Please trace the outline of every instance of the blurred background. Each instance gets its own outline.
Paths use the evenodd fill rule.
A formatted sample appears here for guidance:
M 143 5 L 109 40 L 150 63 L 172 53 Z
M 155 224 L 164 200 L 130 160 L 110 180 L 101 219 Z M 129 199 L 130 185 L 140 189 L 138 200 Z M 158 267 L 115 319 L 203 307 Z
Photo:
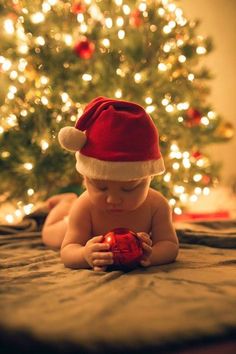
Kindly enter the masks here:
M 182 0 L 181 5 L 187 17 L 200 19 L 199 32 L 203 35 L 209 35 L 213 40 L 214 50 L 203 60 L 213 74 L 214 78 L 211 82 L 211 101 L 217 111 L 233 124 L 235 130 L 236 122 L 236 115 L 235 110 L 236 98 L 235 93 L 236 89 L 235 85 L 236 71 L 236 67 L 235 63 L 236 55 L 235 37 L 236 29 L 236 0 L 198 0 L 196 1 Z M 223 167 L 221 172 L 222 176 L 222 183 L 226 186 L 232 186 L 236 189 L 236 136 L 234 135 L 233 139 L 226 144 L 219 145 L 217 144 L 211 145 L 208 149 L 212 157 L 223 162 Z

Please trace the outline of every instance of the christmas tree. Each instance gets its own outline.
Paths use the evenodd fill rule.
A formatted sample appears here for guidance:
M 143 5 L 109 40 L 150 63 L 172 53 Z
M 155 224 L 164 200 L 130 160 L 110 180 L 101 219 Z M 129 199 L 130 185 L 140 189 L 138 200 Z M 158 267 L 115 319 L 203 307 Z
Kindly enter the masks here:
M 13 0 L 1 2 L 0 11 L 1 43 L 0 69 L 1 81 L 0 108 L 0 202 L 12 201 L 16 206 L 18 213 L 29 212 L 36 202 L 61 191 L 66 186 L 77 186 L 80 192 L 81 178 L 75 170 L 74 155 L 61 149 L 57 140 L 57 132 L 64 126 L 74 124 L 81 114 L 85 105 L 96 96 L 104 96 L 137 102 L 144 107 L 158 127 L 161 147 L 166 166 L 166 174 L 153 180 L 153 188 L 157 188 L 167 197 L 175 212 L 179 214 L 186 203 L 196 200 L 201 193 L 208 194 L 209 188 L 218 182 L 219 166 L 212 163 L 210 157 L 205 154 L 204 145 L 224 141 L 231 137 L 232 130 L 215 111 L 207 99 L 209 92 L 208 81 L 211 77 L 209 71 L 200 65 L 201 58 L 212 50 L 211 40 L 197 34 L 198 22 L 186 19 L 179 3 L 169 0 L 138 1 L 132 0 L 90 0 L 72 1 L 60 0 L 28 1 Z M 7 219 L 12 222 L 15 216 Z

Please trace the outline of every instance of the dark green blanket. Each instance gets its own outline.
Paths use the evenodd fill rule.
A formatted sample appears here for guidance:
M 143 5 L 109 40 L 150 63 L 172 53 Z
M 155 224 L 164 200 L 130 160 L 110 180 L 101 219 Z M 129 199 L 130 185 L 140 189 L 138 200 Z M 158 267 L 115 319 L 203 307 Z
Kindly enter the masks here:
M 35 214 L 16 227 L 0 226 L 0 347 L 3 353 L 90 353 L 160 353 L 179 352 L 184 349 L 232 339 L 236 332 L 236 222 L 213 222 L 176 225 L 181 244 L 179 256 L 175 263 L 158 267 L 142 268 L 126 273 L 119 271 L 96 273 L 91 270 L 72 270 L 64 267 L 59 256 L 59 252 L 47 248 L 41 243 L 40 230 L 45 215 Z

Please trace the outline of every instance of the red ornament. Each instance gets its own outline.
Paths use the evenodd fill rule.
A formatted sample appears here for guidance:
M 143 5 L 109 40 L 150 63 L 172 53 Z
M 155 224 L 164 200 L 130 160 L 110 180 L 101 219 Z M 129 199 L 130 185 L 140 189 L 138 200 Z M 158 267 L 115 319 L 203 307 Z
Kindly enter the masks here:
M 186 113 L 186 119 L 187 117 L 186 124 L 189 128 L 190 127 L 198 126 L 200 124 L 201 120 L 201 116 L 200 112 L 193 108 L 189 108 Z
M 75 52 L 80 58 L 85 59 L 90 59 L 92 56 L 95 50 L 95 46 L 94 43 L 91 42 L 86 39 L 84 39 L 80 41 L 74 46 L 74 50 Z
M 75 14 L 83 13 L 86 11 L 86 7 L 85 4 L 84 4 L 80 1 L 76 1 L 72 4 L 71 11 L 71 12 Z
M 126 268 L 131 269 L 137 267 L 142 257 L 143 253 L 141 242 L 135 232 L 129 230 L 125 228 L 116 228 L 104 235 L 103 243 L 108 243 L 110 246 L 110 250 L 113 254 L 113 265 L 122 268 Z
M 133 11 L 130 16 L 129 22 L 131 26 L 136 27 L 136 28 L 141 26 L 143 23 L 142 12 L 139 10 L 137 9 Z
M 202 178 L 202 182 L 204 185 L 208 185 L 209 184 L 211 180 L 210 176 L 206 175 L 205 174 Z
M 197 161 L 199 159 L 202 158 L 203 155 L 202 155 L 200 151 L 196 150 L 198 151 L 193 152 L 192 155 Z

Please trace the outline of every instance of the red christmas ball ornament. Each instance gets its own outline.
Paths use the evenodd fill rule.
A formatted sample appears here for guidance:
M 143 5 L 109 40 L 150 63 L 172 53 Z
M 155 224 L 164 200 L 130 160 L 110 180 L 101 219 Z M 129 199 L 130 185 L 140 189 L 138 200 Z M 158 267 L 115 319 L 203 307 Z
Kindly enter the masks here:
M 196 150 L 198 151 L 194 151 L 192 154 L 193 157 L 197 160 L 201 158 L 202 158 L 203 155 L 202 155 L 200 151 Z
M 120 268 L 124 268 L 131 269 L 137 267 L 142 257 L 143 253 L 141 242 L 138 237 L 136 233 L 126 228 L 116 228 L 105 234 L 102 242 L 110 244 L 110 250 L 113 254 L 113 266 Z
M 80 58 L 85 59 L 90 59 L 92 56 L 95 50 L 95 44 L 91 42 L 87 40 L 89 39 L 84 39 L 80 41 L 74 46 L 74 50 L 75 52 Z
M 82 1 L 76 1 L 72 4 L 71 11 L 74 14 L 84 13 L 86 10 L 86 8 L 85 3 L 84 5 Z
M 137 9 L 133 11 L 130 16 L 129 22 L 131 26 L 136 27 L 136 28 L 141 26 L 143 23 L 142 12 L 139 10 Z
M 197 110 L 193 108 L 189 108 L 186 113 L 186 118 L 187 118 L 186 122 L 187 126 L 191 127 L 198 126 L 200 124 L 201 120 L 201 113 Z
M 211 179 L 209 175 L 204 175 L 202 178 L 202 183 L 205 185 L 209 185 L 209 184 L 211 181 Z

